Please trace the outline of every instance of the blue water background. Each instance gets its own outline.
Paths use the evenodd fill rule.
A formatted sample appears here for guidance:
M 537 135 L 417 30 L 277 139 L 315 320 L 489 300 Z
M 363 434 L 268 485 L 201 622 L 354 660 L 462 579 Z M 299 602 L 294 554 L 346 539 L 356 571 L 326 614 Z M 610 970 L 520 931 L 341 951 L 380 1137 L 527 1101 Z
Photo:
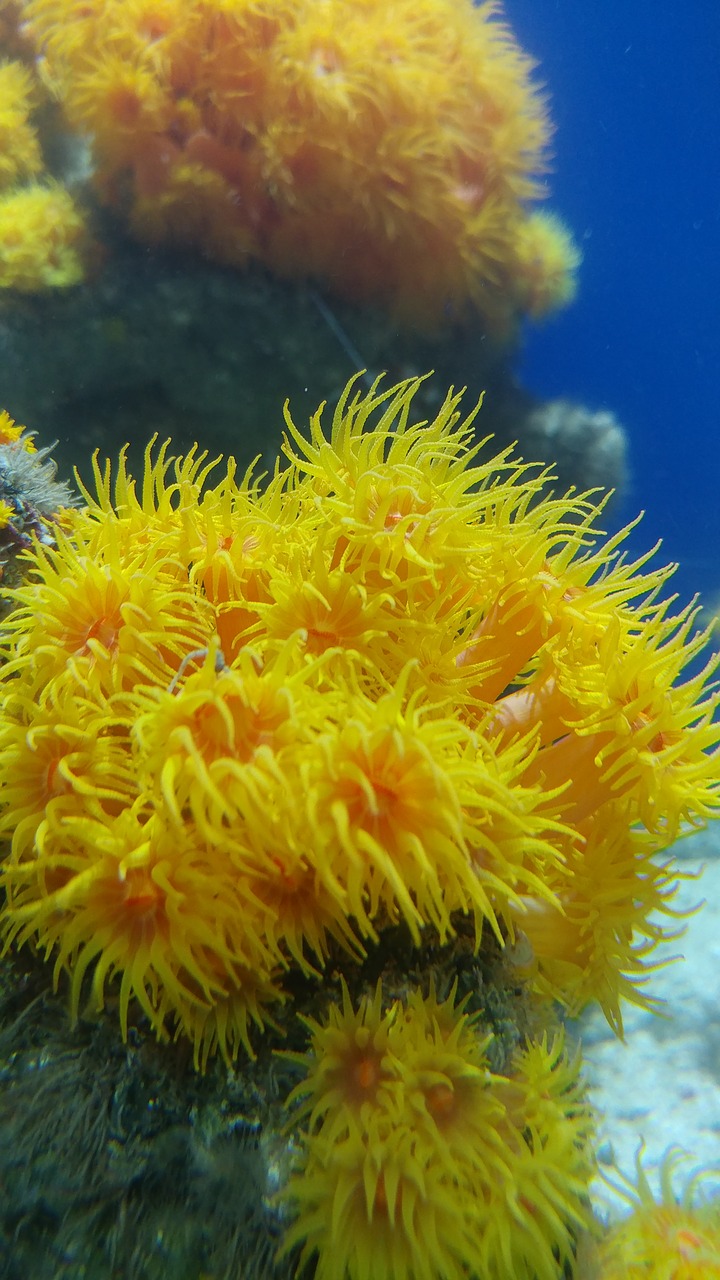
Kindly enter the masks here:
M 638 550 L 663 537 L 663 557 L 682 563 L 676 583 L 684 595 L 701 590 L 711 604 L 720 604 L 720 4 L 713 0 L 613 0 L 506 0 L 505 14 L 520 43 L 541 64 L 538 73 L 548 88 L 556 127 L 550 204 L 572 227 L 584 254 L 578 301 L 557 320 L 527 331 L 521 365 L 523 381 L 545 396 L 565 395 L 615 412 L 630 434 L 632 480 L 621 513 L 627 520 L 642 507 L 647 514 L 632 543 Z

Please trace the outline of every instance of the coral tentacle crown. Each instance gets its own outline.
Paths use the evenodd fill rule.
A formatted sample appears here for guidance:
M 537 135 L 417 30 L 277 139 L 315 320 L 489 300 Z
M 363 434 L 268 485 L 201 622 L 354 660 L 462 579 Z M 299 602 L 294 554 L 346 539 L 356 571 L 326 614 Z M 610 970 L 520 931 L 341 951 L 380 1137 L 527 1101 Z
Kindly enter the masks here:
M 489 457 L 473 435 L 476 409 L 462 419 L 459 396 L 449 392 L 433 422 L 416 421 L 417 379 L 364 394 L 349 383 L 326 431 L 320 410 L 304 435 L 287 412 L 284 459 L 265 480 L 193 452 L 174 460 L 167 445 L 149 447 L 141 482 L 131 480 L 124 455 L 114 469 L 95 460 L 95 487 L 65 518 L 54 547 L 35 544 L 5 627 L 0 681 L 0 830 L 4 839 L 2 930 L 6 946 L 34 943 L 53 960 L 56 983 L 69 979 L 73 1010 L 115 997 L 124 1034 L 140 1009 L 159 1035 L 187 1035 L 201 1067 L 212 1053 L 251 1053 L 257 1032 L 285 998 L 289 971 L 316 982 L 331 953 L 356 960 L 394 926 L 406 928 L 410 944 L 453 938 L 462 920 L 476 942 L 526 937 L 531 983 L 575 1011 L 596 998 L 619 1029 L 623 997 L 647 1004 L 642 985 L 649 953 L 662 932 L 654 912 L 669 908 L 672 873 L 651 855 L 718 809 L 716 695 L 709 682 L 717 660 L 682 676 L 704 645 L 691 609 L 673 615 L 663 590 L 670 571 L 622 557 L 623 533 L 604 539 L 592 498 L 546 496 L 547 474 L 504 453 Z

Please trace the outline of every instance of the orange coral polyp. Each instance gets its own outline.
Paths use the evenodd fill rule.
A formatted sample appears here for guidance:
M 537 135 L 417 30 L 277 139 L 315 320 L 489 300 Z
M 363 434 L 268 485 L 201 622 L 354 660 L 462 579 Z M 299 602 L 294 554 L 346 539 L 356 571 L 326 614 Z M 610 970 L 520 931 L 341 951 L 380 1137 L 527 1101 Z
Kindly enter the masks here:
M 313 1043 L 312 1056 L 292 1054 L 285 1055 L 309 1068 L 307 1078 L 290 1094 L 289 1104 L 303 1099 L 301 1110 L 312 1129 L 322 1121 L 325 1134 L 332 1142 L 347 1135 L 355 1117 L 360 1118 L 369 1105 L 376 1103 L 381 1092 L 393 1075 L 389 1058 L 390 1030 L 395 1014 L 382 1014 L 382 984 L 378 984 L 372 997 L 365 997 L 355 1012 L 346 986 L 343 980 L 342 1008 L 332 1005 L 326 1027 L 311 1018 L 303 1018 L 312 1036 Z
M 337 733 L 324 735 L 318 769 L 323 771 L 313 787 L 313 808 L 321 830 L 325 828 L 327 852 L 318 868 L 321 878 L 326 872 L 346 887 L 351 911 L 367 934 L 374 935 L 371 919 L 381 905 L 395 918 L 398 907 L 416 940 L 423 920 L 432 920 L 445 935 L 449 929 L 449 909 L 443 902 L 439 869 L 443 861 L 452 859 L 458 864 L 454 874 L 470 896 L 472 879 L 465 842 L 460 802 L 441 755 L 433 754 L 433 727 L 424 730 L 411 723 L 382 724 L 381 708 L 358 705 L 359 717 L 348 721 Z M 370 906 L 369 915 L 364 901 L 367 894 Z

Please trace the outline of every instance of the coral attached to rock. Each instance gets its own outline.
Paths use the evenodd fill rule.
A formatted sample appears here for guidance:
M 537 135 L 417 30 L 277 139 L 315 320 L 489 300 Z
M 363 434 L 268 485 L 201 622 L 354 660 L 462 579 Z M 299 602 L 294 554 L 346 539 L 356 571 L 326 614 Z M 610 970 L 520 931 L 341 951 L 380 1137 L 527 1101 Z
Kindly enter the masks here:
M 380 985 L 372 999 L 366 997 L 355 1012 L 345 990 L 343 1008 L 332 1007 L 327 1026 L 311 1023 L 312 1044 L 300 1059 L 307 1077 L 296 1091 L 307 1123 L 306 1158 L 284 1192 L 298 1214 L 284 1247 L 303 1242 L 302 1260 L 318 1253 L 317 1280 L 395 1278 L 461 1280 L 471 1274 L 494 1280 L 555 1280 L 573 1255 L 574 1231 L 588 1223 L 591 1117 L 578 1082 L 578 1063 L 562 1055 L 562 1036 L 519 1052 L 508 1077 L 491 1074 L 480 1031 L 450 996 L 445 1002 L 415 993 L 405 1004 L 397 1000 L 383 1013 Z
M 526 936 L 528 975 L 536 988 L 576 1010 L 596 998 L 619 1028 L 621 996 L 642 1003 L 646 957 L 662 932 L 654 912 L 668 907 L 673 872 L 651 856 L 718 808 L 716 696 L 706 685 L 718 659 L 680 683 L 681 672 L 703 647 L 690 610 L 673 617 L 660 592 L 670 572 L 621 558 L 622 533 L 604 542 L 596 532 L 597 510 L 585 498 L 539 499 L 545 475 L 502 454 L 480 462 L 470 417 L 459 423 L 458 397 L 450 394 L 430 425 L 411 420 L 416 380 L 362 397 L 350 384 L 326 436 L 318 413 L 306 438 L 287 417 L 286 461 L 263 486 L 250 472 L 238 480 L 231 460 L 212 485 L 213 464 L 195 452 L 173 463 L 166 448 L 149 452 L 141 484 L 96 463 L 97 488 L 84 509 L 69 512 L 56 548 L 35 545 L 5 629 L 0 691 L 1 829 L 10 844 L 2 873 L 5 944 L 36 943 L 53 959 L 56 983 L 68 973 L 75 1014 L 88 991 L 96 1008 L 116 989 L 123 1034 L 137 1002 L 157 1032 L 189 1035 L 199 1065 L 217 1048 L 231 1059 L 287 996 L 286 973 L 318 979 L 331 948 L 355 960 L 400 921 L 416 945 L 431 931 L 443 943 L 466 918 L 476 939 Z
M 325 434 L 320 410 L 304 435 L 286 412 L 285 456 L 268 479 L 211 461 L 196 449 L 178 460 L 151 444 L 137 485 L 126 464 L 95 463 L 95 488 L 64 514 L 51 547 L 35 539 L 3 629 L 0 680 L 0 835 L 4 840 L 0 926 L 6 951 L 28 945 L 52 961 L 55 984 L 69 987 L 72 1013 L 111 1002 L 125 1037 L 145 1022 L 160 1038 L 187 1037 L 201 1071 L 217 1050 L 228 1064 L 242 1055 L 252 1123 L 278 1148 L 276 1108 L 298 1066 L 304 1075 L 289 1097 L 291 1132 L 279 1155 L 273 1213 L 285 1236 L 278 1267 L 315 1258 L 317 1276 L 353 1280 L 561 1280 L 588 1225 L 592 1119 L 572 1060 L 550 1023 L 548 996 L 575 1010 L 594 998 L 620 1029 L 622 997 L 650 1004 L 642 989 L 649 954 L 663 931 L 655 912 L 671 910 L 672 869 L 652 854 L 718 810 L 717 696 L 709 682 L 720 658 L 699 669 L 693 610 L 673 616 L 663 590 L 670 572 L 622 558 L 623 533 L 603 540 L 590 499 L 547 497 L 547 472 L 512 460 L 509 449 L 486 459 L 452 392 L 430 424 L 412 416 L 419 381 L 361 394 L 351 381 Z M 269 1065 L 283 1033 L 291 1044 L 278 1069 Z M 6 416 L 7 448 L 24 449 L 22 438 Z M 285 1087 L 270 1097 L 274 1071 L 284 1072 Z
M 468 0 L 402 0 L 390 7 L 378 0 L 333 0 L 320 6 L 313 0 L 162 0 L 92 0 L 79 7 L 70 0 L 27 0 L 21 8 L 39 52 L 44 82 L 61 103 L 71 126 L 92 139 L 98 188 L 104 201 L 121 210 L 142 241 L 198 245 L 206 255 L 237 265 L 256 259 L 284 278 L 322 279 L 338 296 L 389 305 L 413 323 L 430 324 L 475 311 L 503 333 L 519 311 L 537 314 L 568 299 L 578 255 L 561 227 L 529 218 L 525 202 L 542 195 L 549 129 L 543 97 L 531 83 L 531 65 L 499 17 L 496 2 L 475 6 Z
M 28 68 L 19 62 L 0 63 L 0 289 L 11 289 L 21 292 L 36 292 L 78 283 L 84 276 L 83 254 L 87 239 L 85 223 L 70 193 L 59 183 L 42 178 L 43 160 L 38 136 L 30 118 L 33 108 L 37 106 L 38 88 Z

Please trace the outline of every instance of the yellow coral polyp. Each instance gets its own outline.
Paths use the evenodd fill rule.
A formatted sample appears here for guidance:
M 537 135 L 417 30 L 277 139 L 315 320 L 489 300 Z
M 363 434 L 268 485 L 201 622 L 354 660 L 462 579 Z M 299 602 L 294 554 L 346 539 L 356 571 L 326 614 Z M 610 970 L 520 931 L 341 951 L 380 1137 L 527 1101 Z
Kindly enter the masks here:
M 298 565 L 294 574 L 291 568 L 285 580 L 274 578 L 268 586 L 274 598 L 271 607 L 261 604 L 258 609 L 269 634 L 281 639 L 300 634 L 307 654 L 317 655 L 332 649 L 347 649 L 371 654 L 373 639 L 387 635 L 388 625 L 383 614 L 394 606 L 392 595 L 380 592 L 369 597 L 366 588 L 347 572 L 343 562 L 328 570 L 326 549 L 319 547 L 310 577 L 305 557 Z
M 598 1246 L 597 1273 L 599 1280 L 720 1280 L 720 1207 L 715 1199 L 702 1198 L 702 1182 L 717 1170 L 707 1170 L 690 1179 L 682 1192 L 675 1191 L 673 1179 L 684 1156 L 680 1150 L 672 1149 L 664 1158 L 660 1172 L 660 1195 L 654 1195 L 642 1163 L 642 1149 L 636 1158 L 636 1181 L 623 1177 L 620 1185 L 612 1184 L 631 1206 L 631 1212 L 623 1219 L 612 1224 L 603 1242 Z
M 43 168 L 39 142 L 35 129 L 29 119 L 31 111 L 37 104 L 37 93 L 30 71 L 20 62 L 0 62 L 0 189 L 6 189 L 18 181 L 35 177 Z
M 65 818 L 61 837 L 54 831 L 35 860 L 9 866 L 6 877 L 10 915 L 9 939 L 20 943 L 39 934 L 48 953 L 55 949 L 55 981 L 67 967 L 72 971 L 71 1008 L 77 1017 L 85 974 L 92 971 L 91 997 L 94 1008 L 103 1008 L 106 983 L 119 974 L 119 1014 L 122 1031 L 127 1034 L 130 999 L 136 1000 L 159 1035 L 163 1034 L 168 1013 L 192 1026 L 187 1008 L 210 1010 L 231 992 L 241 996 L 243 973 L 267 976 L 270 959 L 262 941 L 262 916 L 240 882 L 200 843 L 166 829 L 158 813 L 143 823 L 135 806 L 110 819 Z M 240 997 L 238 1043 L 246 1038 L 244 1006 Z M 199 1043 L 207 1036 L 206 1017 L 196 1020 Z M 198 914 L 194 905 L 199 896 L 211 909 Z M 252 1004 L 256 1001 L 257 978 L 252 979 Z M 233 1039 L 226 1030 L 221 1038 L 221 1047 Z
M 85 222 L 70 193 L 57 183 L 46 181 L 0 193 L 0 287 L 30 293 L 80 284 L 85 274 L 83 256 L 87 241 Z
M 16 423 L 4 409 L 0 414 L 0 446 L 19 444 L 27 453 L 36 453 L 36 448 L 32 434 L 27 432 L 27 428 Z
M 313 1056 L 311 1062 L 304 1054 L 295 1058 L 304 1067 L 311 1067 L 307 1079 L 298 1086 L 289 1099 L 290 1103 L 304 1097 L 303 1111 L 312 1130 L 322 1121 L 326 1137 L 331 1141 L 346 1135 L 349 1126 L 363 1123 L 363 1113 L 377 1105 L 381 1092 L 388 1087 L 397 1072 L 390 1058 L 390 1030 L 399 1011 L 396 1006 L 390 1014 L 383 1011 L 382 988 L 379 982 L 372 997 L 364 997 L 355 1011 L 347 987 L 343 985 L 343 1006 L 331 1005 L 325 1026 L 308 1017 L 304 1020 L 313 1037 Z
M 21 587 L 14 598 L 18 607 L 8 627 L 18 635 L 17 658 L 23 657 L 34 688 L 41 691 L 68 672 L 80 687 L 88 677 L 108 692 L 150 681 L 168 684 L 185 652 L 204 644 L 207 614 L 200 599 L 182 590 L 175 565 L 160 562 L 151 566 L 142 553 L 126 558 L 123 563 L 112 540 L 107 541 L 102 559 L 93 556 L 90 549 L 58 533 L 58 548 L 37 548 L 41 578 L 36 585 Z
M 565 1056 L 561 1039 L 520 1054 L 510 1078 L 490 1073 L 486 1055 L 489 1041 L 451 995 L 439 1004 L 433 991 L 426 1000 L 418 993 L 383 1010 L 380 984 L 372 997 L 365 996 L 356 1012 L 345 989 L 342 1006 L 331 1006 L 325 1026 L 310 1020 L 311 1044 L 306 1055 L 292 1055 L 306 1074 L 293 1094 L 306 1128 L 302 1160 L 282 1196 L 296 1212 L 284 1249 L 302 1242 L 301 1264 L 316 1255 L 316 1275 L 324 1280 L 433 1280 L 477 1275 L 498 1280 L 555 1280 L 572 1257 L 574 1230 L 588 1223 L 587 1187 L 593 1169 L 586 1150 L 592 1122 L 578 1079 L 578 1063 Z
M 556 216 L 535 210 L 519 227 L 515 247 L 518 263 L 518 273 L 525 311 L 534 318 L 539 318 L 568 304 L 574 297 L 576 290 L 576 274 L 582 258 L 568 230 Z
M 6 945 L 31 943 L 54 957 L 56 982 L 69 981 L 75 1010 L 120 985 L 123 1030 L 141 1009 L 159 1035 L 188 1034 L 201 1068 L 216 1049 L 228 1058 L 252 1045 L 266 1014 L 299 971 L 312 984 L 342 953 L 349 965 L 402 925 L 409 947 L 452 942 L 459 931 L 480 952 L 490 931 L 500 947 L 521 931 L 532 952 L 528 975 L 537 990 L 576 1011 L 595 998 L 619 1030 L 624 998 L 647 1004 L 642 985 L 664 929 L 653 913 L 672 912 L 673 875 L 653 854 L 718 812 L 717 657 L 684 677 L 705 642 L 688 610 L 673 617 L 662 595 L 670 571 L 622 559 L 624 531 L 604 541 L 589 497 L 544 498 L 545 473 L 501 455 L 486 457 L 452 392 L 429 423 L 413 413 L 418 379 L 392 388 L 348 386 L 327 428 L 319 411 L 304 435 L 288 415 L 284 459 L 264 484 L 193 449 L 184 459 L 151 445 L 137 486 L 123 456 L 115 469 L 97 462 L 85 507 L 67 511 L 55 548 L 34 544 L 0 640 L 0 834 L 6 841 L 0 923 Z M 453 1094 L 452 1074 L 438 1066 L 436 1107 Z M 366 1160 L 357 1144 L 345 1150 L 349 1163 Z
M 189 808 L 209 839 L 221 839 L 227 819 L 246 808 L 253 796 L 257 796 L 259 808 L 270 784 L 279 777 L 273 751 L 288 734 L 292 715 L 291 689 L 271 677 L 264 680 L 246 653 L 239 672 L 228 669 L 216 673 L 213 653 L 200 671 L 190 675 L 176 694 L 169 689 L 159 694 L 156 705 L 142 713 L 135 729 L 147 763 L 148 774 L 154 776 L 169 810 L 178 826 L 182 826 L 184 811 Z
M 309 759 L 303 771 L 318 839 L 314 865 L 331 890 L 347 898 L 348 907 L 364 933 L 375 936 L 374 918 L 383 911 L 393 920 L 401 914 L 417 943 L 423 922 L 432 922 L 444 939 L 451 930 L 450 914 L 457 909 L 475 916 L 479 938 L 484 919 L 499 933 L 498 915 L 505 915 L 519 884 L 530 884 L 543 896 L 539 867 L 556 859 L 544 816 L 532 812 L 540 806 L 540 796 L 527 794 L 514 822 L 513 811 L 522 794 L 519 778 L 512 787 L 502 774 L 513 754 L 499 760 L 480 752 L 467 728 L 455 721 L 429 716 L 425 722 L 412 703 L 404 713 L 398 692 L 379 699 L 355 697 L 345 723 L 326 732 L 320 740 L 320 755 Z
M 87 816 L 100 821 L 131 805 L 137 794 L 137 781 L 125 748 L 118 739 L 119 716 L 114 720 L 107 705 L 88 702 L 71 682 L 56 683 L 43 700 L 29 704 L 23 699 L 13 700 L 13 717 L 4 718 L 0 732 L 0 748 L 4 760 L 3 785 L 6 804 L 0 817 L 0 833 L 10 841 L 11 860 L 19 863 L 32 856 L 33 849 L 42 850 L 69 818 Z
M 573 255 L 566 236 L 558 255 L 559 234 L 532 232 L 525 203 L 540 196 L 550 130 L 543 98 L 532 82 L 532 62 L 516 45 L 494 1 L 477 6 L 466 0 L 401 0 L 390 9 L 378 0 L 333 0 L 319 8 L 312 0 L 285 0 L 259 7 L 250 0 L 170 0 L 162 5 L 96 0 L 79 8 L 68 0 L 25 0 L 21 9 L 39 54 L 45 83 L 60 100 L 72 125 L 93 141 L 101 198 L 126 212 L 134 233 L 144 241 L 190 243 L 222 261 L 242 266 L 254 259 L 282 277 L 322 279 L 336 292 L 355 301 L 383 302 L 412 322 L 434 326 L 449 314 L 481 313 L 488 326 L 504 332 L 523 306 L 540 308 L 543 293 L 559 303 Z
M 218 1051 L 229 1068 L 242 1050 L 251 1060 L 256 1056 L 249 1031 L 254 1026 L 261 1034 L 268 1025 L 274 1025 L 271 1008 L 284 1000 L 283 992 L 264 972 L 234 964 L 233 978 L 229 980 L 226 974 L 222 976 L 222 993 L 214 996 L 211 1002 L 188 999 L 182 994 L 172 1002 L 176 1023 L 175 1038 L 187 1037 L 194 1045 L 194 1065 L 196 1070 L 205 1071 L 210 1057 Z
M 516 922 L 533 948 L 533 971 L 538 990 L 560 999 L 572 1017 L 593 1000 L 598 1002 L 613 1029 L 621 1036 L 623 1029 L 622 1001 L 627 1000 L 646 1009 L 657 1009 L 657 1002 L 645 989 L 653 965 L 648 960 L 661 936 L 667 939 L 677 932 L 657 924 L 657 916 L 663 912 L 672 916 L 671 901 L 683 872 L 656 863 L 654 842 L 637 833 L 630 849 L 611 805 L 604 811 L 614 832 L 603 837 L 594 825 L 585 844 L 568 850 L 563 873 L 557 875 L 548 867 L 547 884 L 556 888 L 561 909 L 560 915 L 547 903 L 526 896 Z M 642 901 L 642 919 L 638 919 L 638 903 Z

